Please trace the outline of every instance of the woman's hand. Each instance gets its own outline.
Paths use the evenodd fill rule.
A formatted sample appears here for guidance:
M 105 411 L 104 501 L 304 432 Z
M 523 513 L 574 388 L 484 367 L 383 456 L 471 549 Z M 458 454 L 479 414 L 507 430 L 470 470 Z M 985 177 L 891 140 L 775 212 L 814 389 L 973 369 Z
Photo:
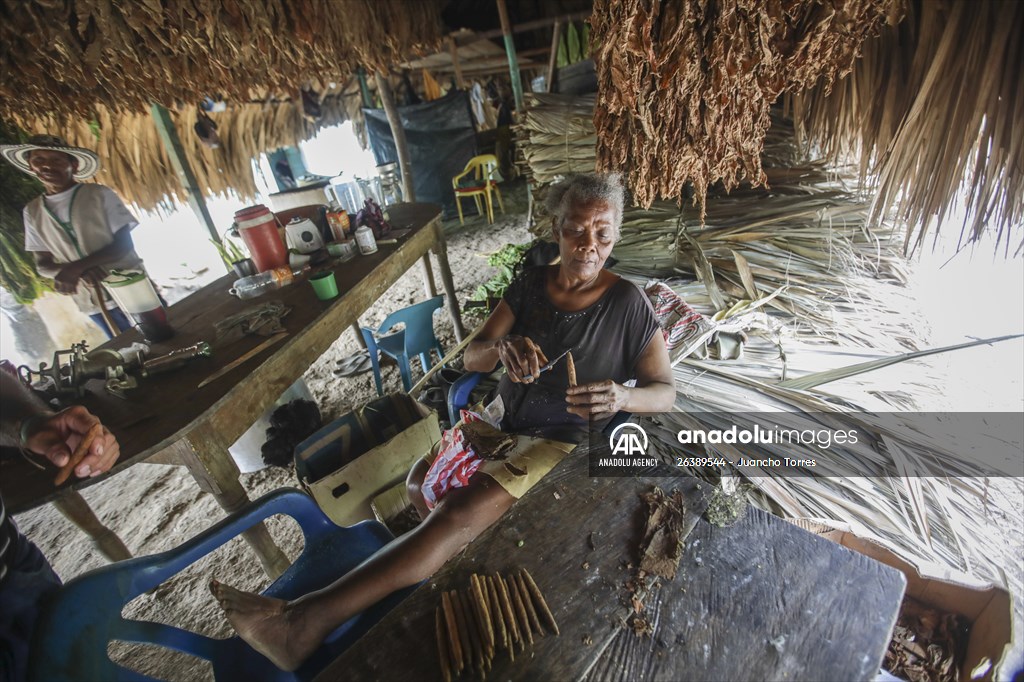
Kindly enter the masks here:
M 630 392 L 629 388 L 616 383 L 609 379 L 604 381 L 590 383 L 567 388 L 566 400 L 569 405 L 567 411 L 586 419 L 593 415 L 613 414 L 622 410 L 627 406 Z
M 529 338 L 516 335 L 507 335 L 498 339 L 496 345 L 500 360 L 504 366 L 510 380 L 516 383 L 531 383 L 536 380 L 540 372 L 540 367 L 549 361 L 537 345 Z M 529 375 L 530 379 L 523 379 Z

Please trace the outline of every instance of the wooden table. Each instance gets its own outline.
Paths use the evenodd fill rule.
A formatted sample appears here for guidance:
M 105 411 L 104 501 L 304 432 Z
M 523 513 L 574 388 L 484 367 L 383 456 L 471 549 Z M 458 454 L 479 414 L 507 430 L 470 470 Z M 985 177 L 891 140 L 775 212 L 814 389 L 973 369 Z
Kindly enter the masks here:
M 507 573 L 525 566 L 535 578 L 559 624 L 561 635 L 542 637 L 510 664 L 506 653 L 497 654 L 488 678 L 498 680 L 797 680 L 802 679 L 869 680 L 877 673 L 897 616 L 906 580 L 900 572 L 750 507 L 742 521 L 729 527 L 715 527 L 700 518 L 686 541 L 679 571 L 674 581 L 663 581 L 645 600 L 645 613 L 655 630 L 643 638 L 621 625 L 631 612 L 624 583 L 636 574 L 637 547 L 646 513 L 638 494 L 654 487 L 683 490 L 687 500 L 702 509 L 702 484 L 681 477 L 590 478 L 582 446 L 564 460 L 502 518 L 322 672 L 318 679 L 440 679 L 433 615 L 442 591 L 467 587 L 471 573 Z
M 214 323 L 246 308 L 277 300 L 292 308 L 283 323 L 289 334 L 282 340 L 199 390 L 200 381 L 262 343 L 266 338 L 252 335 L 215 349 L 213 357 L 198 359 L 179 371 L 145 378 L 126 401 L 107 393 L 99 380 L 88 383 L 89 394 L 80 401 L 114 432 L 121 446 L 121 458 L 108 474 L 53 487 L 53 471 L 41 472 L 16 459 L 4 461 L 0 470 L 0 489 L 11 514 L 52 501 L 96 542 L 105 554 L 119 559 L 108 530 L 99 524 L 76 490 L 101 482 L 139 462 L 150 460 L 185 465 L 203 490 L 212 494 L 228 514 L 241 508 L 250 501 L 239 480 L 239 470 L 227 450 L 337 339 L 417 261 L 422 262 L 427 277 L 430 250 L 437 258 L 448 307 L 459 340 L 463 333 L 438 207 L 432 204 L 401 204 L 388 208 L 393 228 L 411 230 L 395 244 L 381 244 L 377 253 L 340 263 L 334 260 L 318 269 L 334 268 L 340 295 L 331 301 L 318 301 L 305 277 L 282 289 L 248 301 L 241 301 L 227 293 L 235 278 L 228 274 L 169 308 L 169 319 L 177 334 L 168 342 L 154 345 L 154 355 L 203 341 L 214 342 Z M 268 574 L 275 578 L 288 566 L 287 560 L 261 524 L 245 534 Z M 121 348 L 140 338 L 130 330 L 103 347 Z

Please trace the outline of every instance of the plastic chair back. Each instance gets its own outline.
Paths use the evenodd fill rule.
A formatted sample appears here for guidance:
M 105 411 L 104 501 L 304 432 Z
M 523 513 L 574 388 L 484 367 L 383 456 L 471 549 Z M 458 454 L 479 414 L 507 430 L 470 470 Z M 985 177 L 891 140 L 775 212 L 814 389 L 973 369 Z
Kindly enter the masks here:
M 434 332 L 433 321 L 433 313 L 443 304 L 444 296 L 439 295 L 408 307 L 396 311 L 387 316 L 378 328 L 376 334 L 367 328 L 360 328 L 369 351 L 378 395 L 382 395 L 382 387 L 377 350 L 393 358 L 398 362 L 405 390 L 410 391 L 412 386 L 409 366 L 410 358 L 419 355 L 424 372 L 428 371 L 430 364 L 430 350 L 437 350 L 440 359 L 444 357 L 444 351 Z M 379 336 L 401 323 L 406 324 L 404 329 L 387 336 Z
M 297 521 L 305 537 L 305 547 L 296 561 L 262 594 L 288 600 L 330 585 L 393 539 L 389 531 L 379 522 L 367 521 L 345 528 L 334 525 L 309 496 L 295 489 L 283 489 L 269 493 L 179 547 L 156 555 L 140 557 L 95 569 L 68 582 L 42 612 L 34 636 L 35 655 L 29 673 L 31 680 L 153 680 L 109 660 L 107 650 L 109 641 L 149 643 L 188 653 L 212 662 L 216 679 L 310 680 L 414 589 L 400 590 L 338 627 L 323 644 L 294 674 L 280 670 L 236 636 L 222 641 L 169 625 L 125 619 L 121 614 L 125 604 L 155 587 L 257 523 L 276 514 L 286 514 Z M 208 608 L 219 609 L 211 595 Z

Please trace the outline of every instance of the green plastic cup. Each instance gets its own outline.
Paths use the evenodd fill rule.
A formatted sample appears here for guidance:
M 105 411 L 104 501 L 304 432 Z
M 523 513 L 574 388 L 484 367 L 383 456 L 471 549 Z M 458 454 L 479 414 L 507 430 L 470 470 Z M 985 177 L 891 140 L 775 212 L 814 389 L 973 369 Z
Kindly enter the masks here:
M 329 300 L 338 296 L 338 290 L 335 276 L 333 271 L 324 271 L 313 275 L 308 279 L 312 285 L 317 297 L 321 300 Z

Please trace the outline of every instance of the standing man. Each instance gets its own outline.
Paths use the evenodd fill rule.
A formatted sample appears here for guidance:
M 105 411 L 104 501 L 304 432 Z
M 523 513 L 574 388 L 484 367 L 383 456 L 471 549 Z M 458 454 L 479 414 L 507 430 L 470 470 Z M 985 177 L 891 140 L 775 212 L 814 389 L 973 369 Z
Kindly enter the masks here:
M 81 311 L 87 315 L 110 337 L 130 328 L 132 324 L 98 283 L 109 269 L 142 269 L 142 261 L 134 250 L 130 232 L 138 223 L 111 188 L 94 183 L 82 184 L 78 182 L 92 177 L 99 169 L 99 158 L 92 150 L 68 145 L 62 138 L 50 135 L 35 135 L 26 144 L 0 145 L 0 155 L 20 170 L 37 178 L 45 186 L 45 194 L 30 202 L 24 209 L 26 251 L 34 253 L 39 274 L 53 278 L 57 292 L 71 296 Z M 110 329 L 99 306 L 100 300 L 119 329 Z

